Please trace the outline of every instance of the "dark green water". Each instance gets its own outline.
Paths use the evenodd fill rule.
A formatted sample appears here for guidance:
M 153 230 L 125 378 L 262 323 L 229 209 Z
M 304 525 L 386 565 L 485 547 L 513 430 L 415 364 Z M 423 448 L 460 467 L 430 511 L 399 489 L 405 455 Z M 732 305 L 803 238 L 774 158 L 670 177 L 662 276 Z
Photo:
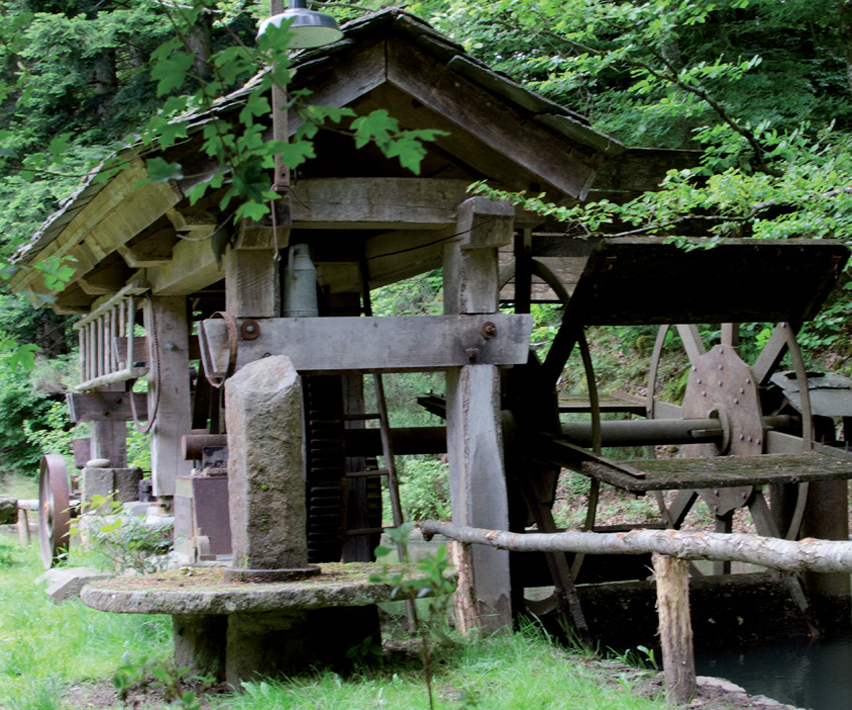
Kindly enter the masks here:
M 797 707 L 813 710 L 849 710 L 852 706 L 852 639 L 832 639 L 803 644 L 777 645 L 733 651 L 696 654 L 696 670 L 699 675 L 723 677 L 741 686 L 751 695 L 760 694 Z

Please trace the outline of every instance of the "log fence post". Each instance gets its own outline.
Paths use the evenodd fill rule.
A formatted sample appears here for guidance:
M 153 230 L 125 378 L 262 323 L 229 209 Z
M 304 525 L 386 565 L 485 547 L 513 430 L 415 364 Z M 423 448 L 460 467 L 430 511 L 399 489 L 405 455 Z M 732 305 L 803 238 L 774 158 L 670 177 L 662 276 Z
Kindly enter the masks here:
M 656 583 L 657 597 L 656 605 L 658 614 L 659 628 L 665 683 L 673 701 L 680 705 L 687 703 L 693 698 L 696 692 L 696 676 L 693 649 L 693 635 L 690 615 L 688 562 L 683 559 L 654 553 L 652 558 Z

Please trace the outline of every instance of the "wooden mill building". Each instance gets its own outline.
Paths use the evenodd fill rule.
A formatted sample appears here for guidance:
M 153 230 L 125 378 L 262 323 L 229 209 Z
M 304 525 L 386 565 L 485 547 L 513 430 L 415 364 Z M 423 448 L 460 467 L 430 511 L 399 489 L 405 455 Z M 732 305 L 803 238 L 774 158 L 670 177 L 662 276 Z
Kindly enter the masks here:
M 193 432 L 220 435 L 220 392 L 207 383 L 265 354 L 287 354 L 303 377 L 309 548 L 317 561 L 368 559 L 380 524 L 379 473 L 364 473 L 364 457 L 388 452 L 373 438 L 356 447 L 352 429 L 364 428 L 364 374 L 424 370 L 446 372 L 446 398 L 432 407 L 446 417 L 446 441 L 440 431 L 409 432 L 395 442 L 401 452 L 448 451 L 454 521 L 499 530 L 528 523 L 520 488 L 507 496 L 506 469 L 518 466 L 503 432 L 551 431 L 556 421 L 554 377 L 546 383 L 529 355 L 530 299 L 566 300 L 594 244 L 547 232 L 541 217 L 467 194 L 469 184 L 480 179 L 507 190 L 525 190 L 566 206 L 597 195 L 628 198 L 660 181 L 654 152 L 631 150 L 591 128 L 585 118 L 494 72 L 417 17 L 392 9 L 349 24 L 340 43 L 298 55 L 292 90 L 309 89 L 311 103 L 350 108 L 359 116 L 384 108 L 406 129 L 430 128 L 445 131 L 428 149 L 417 177 L 372 146 L 357 151 L 351 138 L 338 131 L 319 130 L 313 157 L 297 170 L 289 194 L 290 226 L 237 223 L 218 207 L 222 195 L 214 191 L 192 206 L 188 197 L 193 187 L 219 170 L 199 148 L 206 115 L 199 115 L 187 139 L 161 156 L 182 165 L 184 178 L 135 187 L 146 175 L 144 160 L 157 153 L 126 149 L 131 166 L 105 182 L 88 181 L 60 207 L 19 255 L 23 267 L 48 258 L 70 257 L 75 272 L 66 290 L 53 294 L 36 270 L 20 269 L 10 282 L 16 291 L 52 296 L 55 311 L 81 314 L 82 394 L 74 395 L 75 419 L 92 421 L 92 457 L 108 459 L 114 469 L 126 468 L 125 422 L 132 399 L 140 419 L 150 418 L 153 491 L 164 511 L 181 498 L 192 499 L 188 520 L 178 519 L 178 533 L 196 554 L 216 554 L 216 541 L 197 533 L 207 494 L 193 487 L 192 463 L 182 450 L 182 439 Z M 402 318 L 365 318 L 369 291 L 443 266 L 445 316 Z M 479 548 L 472 553 L 477 609 L 490 627 L 507 624 L 511 613 L 509 557 L 505 552 Z M 845 254 L 836 249 L 813 260 L 811 278 L 778 301 L 767 317 L 785 320 L 805 298 Z M 305 313 L 291 300 L 295 282 L 307 278 L 317 296 L 317 313 Z M 543 489 L 523 492 L 546 502 L 558 467 L 533 465 Z M 126 397 L 124 382 L 147 376 L 148 396 Z M 238 112 L 246 93 L 238 91 L 216 109 L 224 117 Z M 683 308 L 669 322 L 715 315 Z M 690 155 L 670 153 L 664 168 L 689 164 Z M 515 303 L 515 313 L 499 313 L 500 296 Z M 296 111 L 290 111 L 290 135 L 299 127 Z M 564 336 L 558 347 L 570 350 L 573 336 Z M 666 321 L 653 313 L 645 322 Z M 712 279 L 713 264 L 701 273 Z

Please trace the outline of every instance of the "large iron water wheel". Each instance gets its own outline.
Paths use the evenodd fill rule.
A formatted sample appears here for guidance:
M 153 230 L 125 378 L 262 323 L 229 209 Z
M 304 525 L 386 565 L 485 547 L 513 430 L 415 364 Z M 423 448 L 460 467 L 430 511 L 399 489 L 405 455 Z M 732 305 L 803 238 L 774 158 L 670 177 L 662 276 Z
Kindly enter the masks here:
M 40 464 L 39 491 L 39 535 L 43 565 L 48 569 L 59 562 L 67 552 L 70 542 L 70 491 L 67 470 L 62 455 L 50 454 L 42 457 Z
M 750 364 L 740 359 L 737 325 L 723 324 L 721 343 L 708 349 L 695 325 L 676 325 L 688 364 L 687 387 L 680 413 L 682 418 L 718 418 L 724 434 L 720 442 L 685 445 L 679 455 L 686 457 L 754 456 L 772 452 L 767 443 L 764 414 L 773 414 L 763 394 L 785 353 L 789 352 L 799 378 L 806 379 L 804 365 L 793 327 L 786 322 L 777 326 L 764 348 Z M 668 507 L 658 498 L 667 524 L 679 528 L 692 505 L 700 496 L 715 517 L 719 531 L 730 531 L 732 512 L 748 505 L 760 534 L 795 539 L 801 526 L 809 486 L 804 482 L 785 493 L 786 514 L 771 515 L 761 491 L 752 486 L 679 492 Z M 672 414 L 672 406 L 659 401 L 656 396 L 659 368 L 670 327 L 664 324 L 659 330 L 651 360 L 647 399 L 648 418 L 664 418 Z M 803 448 L 810 446 L 811 414 L 807 397 L 803 397 L 801 434 Z

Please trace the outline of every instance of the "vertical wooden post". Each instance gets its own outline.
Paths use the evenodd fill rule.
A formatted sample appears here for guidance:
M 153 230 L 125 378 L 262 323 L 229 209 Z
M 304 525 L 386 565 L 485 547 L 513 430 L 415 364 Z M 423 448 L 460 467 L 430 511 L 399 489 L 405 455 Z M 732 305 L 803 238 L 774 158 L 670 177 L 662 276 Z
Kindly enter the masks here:
M 153 491 L 163 506 L 170 508 L 177 476 L 190 476 L 191 462 L 184 461 L 181 455 L 181 438 L 190 432 L 192 418 L 189 367 L 187 301 L 185 296 L 161 297 L 151 297 L 146 320 L 149 348 L 149 416 L 155 417 L 151 435 L 151 455 Z
M 659 632 L 661 643 L 666 687 L 673 701 L 679 705 L 689 702 L 696 692 L 696 677 L 693 650 L 693 636 L 690 615 L 688 561 L 660 554 L 653 554 L 653 561 L 657 590 L 657 607 L 659 619 Z
M 499 372 L 496 366 L 475 364 L 476 352 L 470 352 L 471 365 L 448 370 L 446 377 L 447 419 L 447 438 L 452 512 L 454 524 L 495 529 L 508 529 L 508 507 L 502 449 Z M 444 301 L 446 314 L 472 314 L 495 313 L 498 308 L 498 248 L 512 241 L 514 207 L 477 197 L 466 200 L 459 206 L 457 228 L 458 240 L 444 248 Z M 476 625 L 488 630 L 511 628 L 511 608 L 508 552 L 478 545 L 461 560 L 465 565 L 469 559 L 470 570 L 459 570 L 470 581 L 469 589 L 460 589 L 461 598 L 469 598 L 474 609 L 460 610 L 469 619 L 461 625 Z
M 226 310 L 236 318 L 251 318 L 278 317 L 281 312 L 281 302 L 279 272 L 279 262 L 275 258 L 273 232 L 271 227 L 241 225 L 235 246 L 228 249 L 225 256 Z
M 801 538 L 813 537 L 824 540 L 849 540 L 848 509 L 848 482 L 843 480 L 813 482 L 809 483 L 808 498 L 801 530 Z M 843 605 L 850 596 L 850 575 L 846 573 L 822 573 L 806 572 L 803 576 L 808 594 L 817 607 L 830 607 L 838 604 Z

